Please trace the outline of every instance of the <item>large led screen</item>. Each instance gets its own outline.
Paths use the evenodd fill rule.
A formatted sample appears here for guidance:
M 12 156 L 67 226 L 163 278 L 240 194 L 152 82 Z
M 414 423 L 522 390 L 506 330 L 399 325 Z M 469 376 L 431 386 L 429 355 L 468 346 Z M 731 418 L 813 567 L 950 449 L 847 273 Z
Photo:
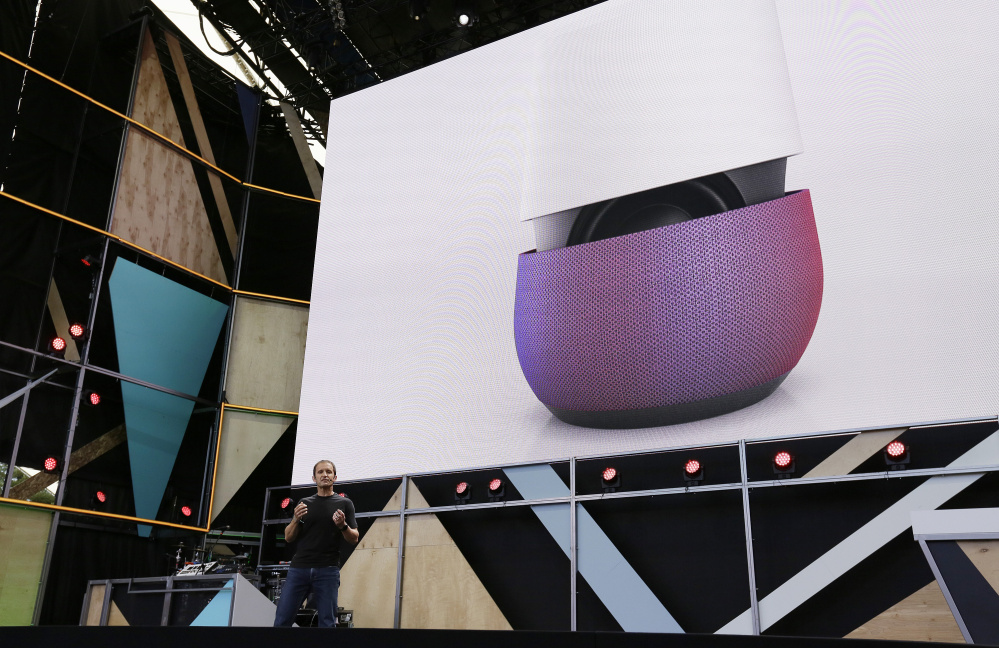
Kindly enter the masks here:
M 995 3 L 738 1 L 705 3 L 609 1 L 333 102 L 293 479 L 305 483 L 317 458 L 333 458 L 342 477 L 353 479 L 833 430 L 907 424 L 993 414 L 997 411 L 996 258 L 996 173 L 999 41 L 991 32 L 999 17 Z M 809 190 L 822 272 L 810 278 L 815 320 L 804 324 L 795 357 L 770 395 L 728 413 L 673 425 L 611 429 L 574 425 L 557 418 L 528 381 L 515 338 L 519 264 L 524 254 L 561 236 L 559 219 L 587 204 L 665 184 L 786 157 L 786 191 Z M 601 371 L 578 372 L 568 363 L 550 390 L 608 379 Z M 763 335 L 769 341 L 789 336 L 794 317 L 775 310 Z M 667 291 L 663 308 L 686 307 L 694 319 L 712 308 Z M 747 268 L 764 283 L 777 273 L 801 274 L 778 256 L 767 268 Z M 740 335 L 715 335 L 713 352 L 723 358 Z M 642 321 L 621 301 L 621 328 L 651 325 Z M 752 300 L 741 299 L 733 312 L 735 325 Z M 611 272 L 632 263 L 626 255 L 609 261 Z M 713 259 L 697 237 L 685 241 Z M 624 399 L 643 387 L 621 384 Z M 577 352 L 571 335 L 560 351 Z M 712 369 L 703 356 L 691 370 Z M 585 309 L 574 326 L 587 327 Z

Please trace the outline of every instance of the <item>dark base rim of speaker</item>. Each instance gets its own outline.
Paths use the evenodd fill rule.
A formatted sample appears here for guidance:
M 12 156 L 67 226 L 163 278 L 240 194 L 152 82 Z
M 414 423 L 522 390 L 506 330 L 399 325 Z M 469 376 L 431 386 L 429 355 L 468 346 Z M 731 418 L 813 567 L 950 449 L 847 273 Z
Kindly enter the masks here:
M 761 385 L 725 395 L 687 403 L 659 407 L 625 410 L 587 411 L 566 410 L 552 407 L 547 408 L 559 419 L 570 424 L 582 427 L 606 429 L 629 429 L 672 425 L 700 420 L 730 413 L 757 403 L 772 394 L 791 372 L 786 372 L 778 377 Z

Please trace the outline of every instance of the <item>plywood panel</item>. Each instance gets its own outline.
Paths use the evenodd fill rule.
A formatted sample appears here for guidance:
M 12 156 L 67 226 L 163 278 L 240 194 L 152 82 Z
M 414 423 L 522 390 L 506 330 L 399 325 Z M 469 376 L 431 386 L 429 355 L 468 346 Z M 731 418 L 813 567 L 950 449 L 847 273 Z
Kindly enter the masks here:
M 225 410 L 220 438 L 219 456 L 212 503 L 212 521 L 218 516 L 245 481 L 294 421 L 292 418 L 264 415 L 230 409 Z
M 407 487 L 406 509 L 412 509 L 429 508 L 429 504 L 416 486 L 412 479 L 409 479 Z
M 959 540 L 958 544 L 971 561 L 995 591 L 999 594 L 999 540 Z
M 50 283 L 47 299 L 47 305 L 56 333 L 66 341 L 66 348 L 64 356 L 66 359 L 77 362 L 81 359 L 76 342 L 69 334 L 69 328 L 70 324 L 54 278 Z
M 125 426 L 122 424 L 117 426 L 110 431 L 72 452 L 69 467 L 68 473 L 71 474 L 124 442 L 126 438 Z M 50 473 L 41 472 L 21 481 L 10 489 L 9 496 L 13 499 L 27 499 L 58 481 L 59 475 Z
M 963 637 L 938 584 L 934 581 L 928 585 L 864 624 L 846 636 L 846 638 L 965 643 Z
M 52 512 L 13 506 L 0 505 L 0 626 L 15 625 L 31 625 L 52 517 Z
M 216 165 L 212 149 L 179 41 L 171 32 L 163 32 L 178 79 L 198 144 L 200 155 L 211 164 Z M 212 171 L 208 171 L 208 177 L 212 192 L 233 257 L 237 255 L 237 234 L 233 218 L 224 191 L 221 178 Z
M 128 626 L 130 625 L 123 615 L 115 602 L 111 600 L 110 604 L 110 608 L 107 625 L 110 626 Z
M 291 135 L 311 188 L 313 195 L 316 199 L 321 199 L 322 177 L 317 169 L 316 162 L 312 155 L 299 118 L 293 107 L 286 102 L 282 101 L 280 105 Z
M 375 628 L 390 628 L 394 627 L 395 601 L 395 588 L 398 559 L 397 545 L 399 533 L 399 518 L 378 518 L 341 568 L 341 583 L 338 606 L 354 610 L 354 623 L 356 627 Z
M 405 533 L 405 548 L 419 546 L 454 545 L 453 541 L 435 514 L 418 514 L 407 517 Z
M 239 296 L 236 301 L 234 319 L 226 381 L 226 397 L 230 403 L 254 407 L 287 411 L 297 411 L 299 406 L 309 312 L 307 307 Z
M 101 584 L 90 586 L 90 593 L 89 605 L 83 626 L 99 626 L 100 622 L 104 595 L 106 590 L 106 585 Z
M 183 266 L 221 282 L 228 282 L 190 161 L 134 127 L 129 132 L 111 230 L 115 234 Z M 150 34 L 145 32 L 140 71 L 132 117 L 181 145 L 185 145 L 176 114 Z
M 406 547 L 403 574 L 400 624 L 402 628 L 472 629 L 495 630 L 512 628 L 455 545 L 447 545 Z
M 895 428 L 893 429 L 879 430 L 860 433 L 833 453 L 813 469 L 803 476 L 804 478 L 846 475 L 876 453 L 881 451 L 887 444 L 905 432 L 909 428 Z

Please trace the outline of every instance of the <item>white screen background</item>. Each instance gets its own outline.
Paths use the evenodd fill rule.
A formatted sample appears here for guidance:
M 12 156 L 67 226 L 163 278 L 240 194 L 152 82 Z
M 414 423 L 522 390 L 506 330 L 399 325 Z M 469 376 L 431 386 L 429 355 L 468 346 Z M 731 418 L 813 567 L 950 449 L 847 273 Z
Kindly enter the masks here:
M 407 76 L 348 97 L 359 112 L 375 111 L 386 132 L 376 141 L 356 136 L 350 122 L 331 123 L 293 481 L 306 482 L 317 459 L 333 458 L 344 480 L 831 430 L 870 427 L 993 414 L 997 410 L 995 321 L 999 302 L 994 240 L 998 229 L 995 215 L 999 41 L 992 32 L 999 16 L 999 5 L 989 2 L 944 3 L 806 2 L 779 0 L 777 7 L 804 151 L 788 161 L 787 189 L 811 189 L 826 274 L 822 311 L 809 348 L 782 386 L 763 402 L 728 415 L 682 425 L 634 430 L 588 430 L 559 422 L 537 401 L 520 372 L 513 341 L 513 308 L 517 255 L 534 247 L 532 227 L 518 222 L 521 175 L 529 150 L 521 135 L 531 116 L 532 97 L 519 96 L 517 67 L 494 68 L 476 77 L 483 93 L 507 83 L 509 103 L 486 121 L 457 132 L 443 119 L 392 131 L 411 107 Z M 435 163 L 414 167 L 405 142 L 435 142 L 424 154 Z M 440 65 L 475 65 L 476 50 L 418 73 L 427 84 Z M 441 101 L 476 96 L 476 87 L 429 90 Z M 470 147 L 487 153 L 472 160 L 461 154 Z M 607 65 L 628 65 L 609 56 Z

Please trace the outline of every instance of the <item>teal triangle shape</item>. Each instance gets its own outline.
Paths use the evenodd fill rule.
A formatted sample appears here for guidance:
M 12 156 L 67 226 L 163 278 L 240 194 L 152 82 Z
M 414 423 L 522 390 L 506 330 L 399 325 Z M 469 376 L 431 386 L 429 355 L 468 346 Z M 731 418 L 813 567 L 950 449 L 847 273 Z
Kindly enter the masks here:
M 229 580 L 226 584 L 223 589 L 219 591 L 197 617 L 192 621 L 191 626 L 228 626 L 229 622 L 233 590 L 232 585 L 233 581 Z
M 187 394 L 198 394 L 228 310 L 229 306 L 120 258 L 116 262 L 109 283 L 119 366 L 121 374 Z M 194 401 L 123 381 L 122 388 L 127 440 L 137 518 L 155 519 L 194 407 Z M 139 535 L 149 536 L 149 527 L 140 524 Z

